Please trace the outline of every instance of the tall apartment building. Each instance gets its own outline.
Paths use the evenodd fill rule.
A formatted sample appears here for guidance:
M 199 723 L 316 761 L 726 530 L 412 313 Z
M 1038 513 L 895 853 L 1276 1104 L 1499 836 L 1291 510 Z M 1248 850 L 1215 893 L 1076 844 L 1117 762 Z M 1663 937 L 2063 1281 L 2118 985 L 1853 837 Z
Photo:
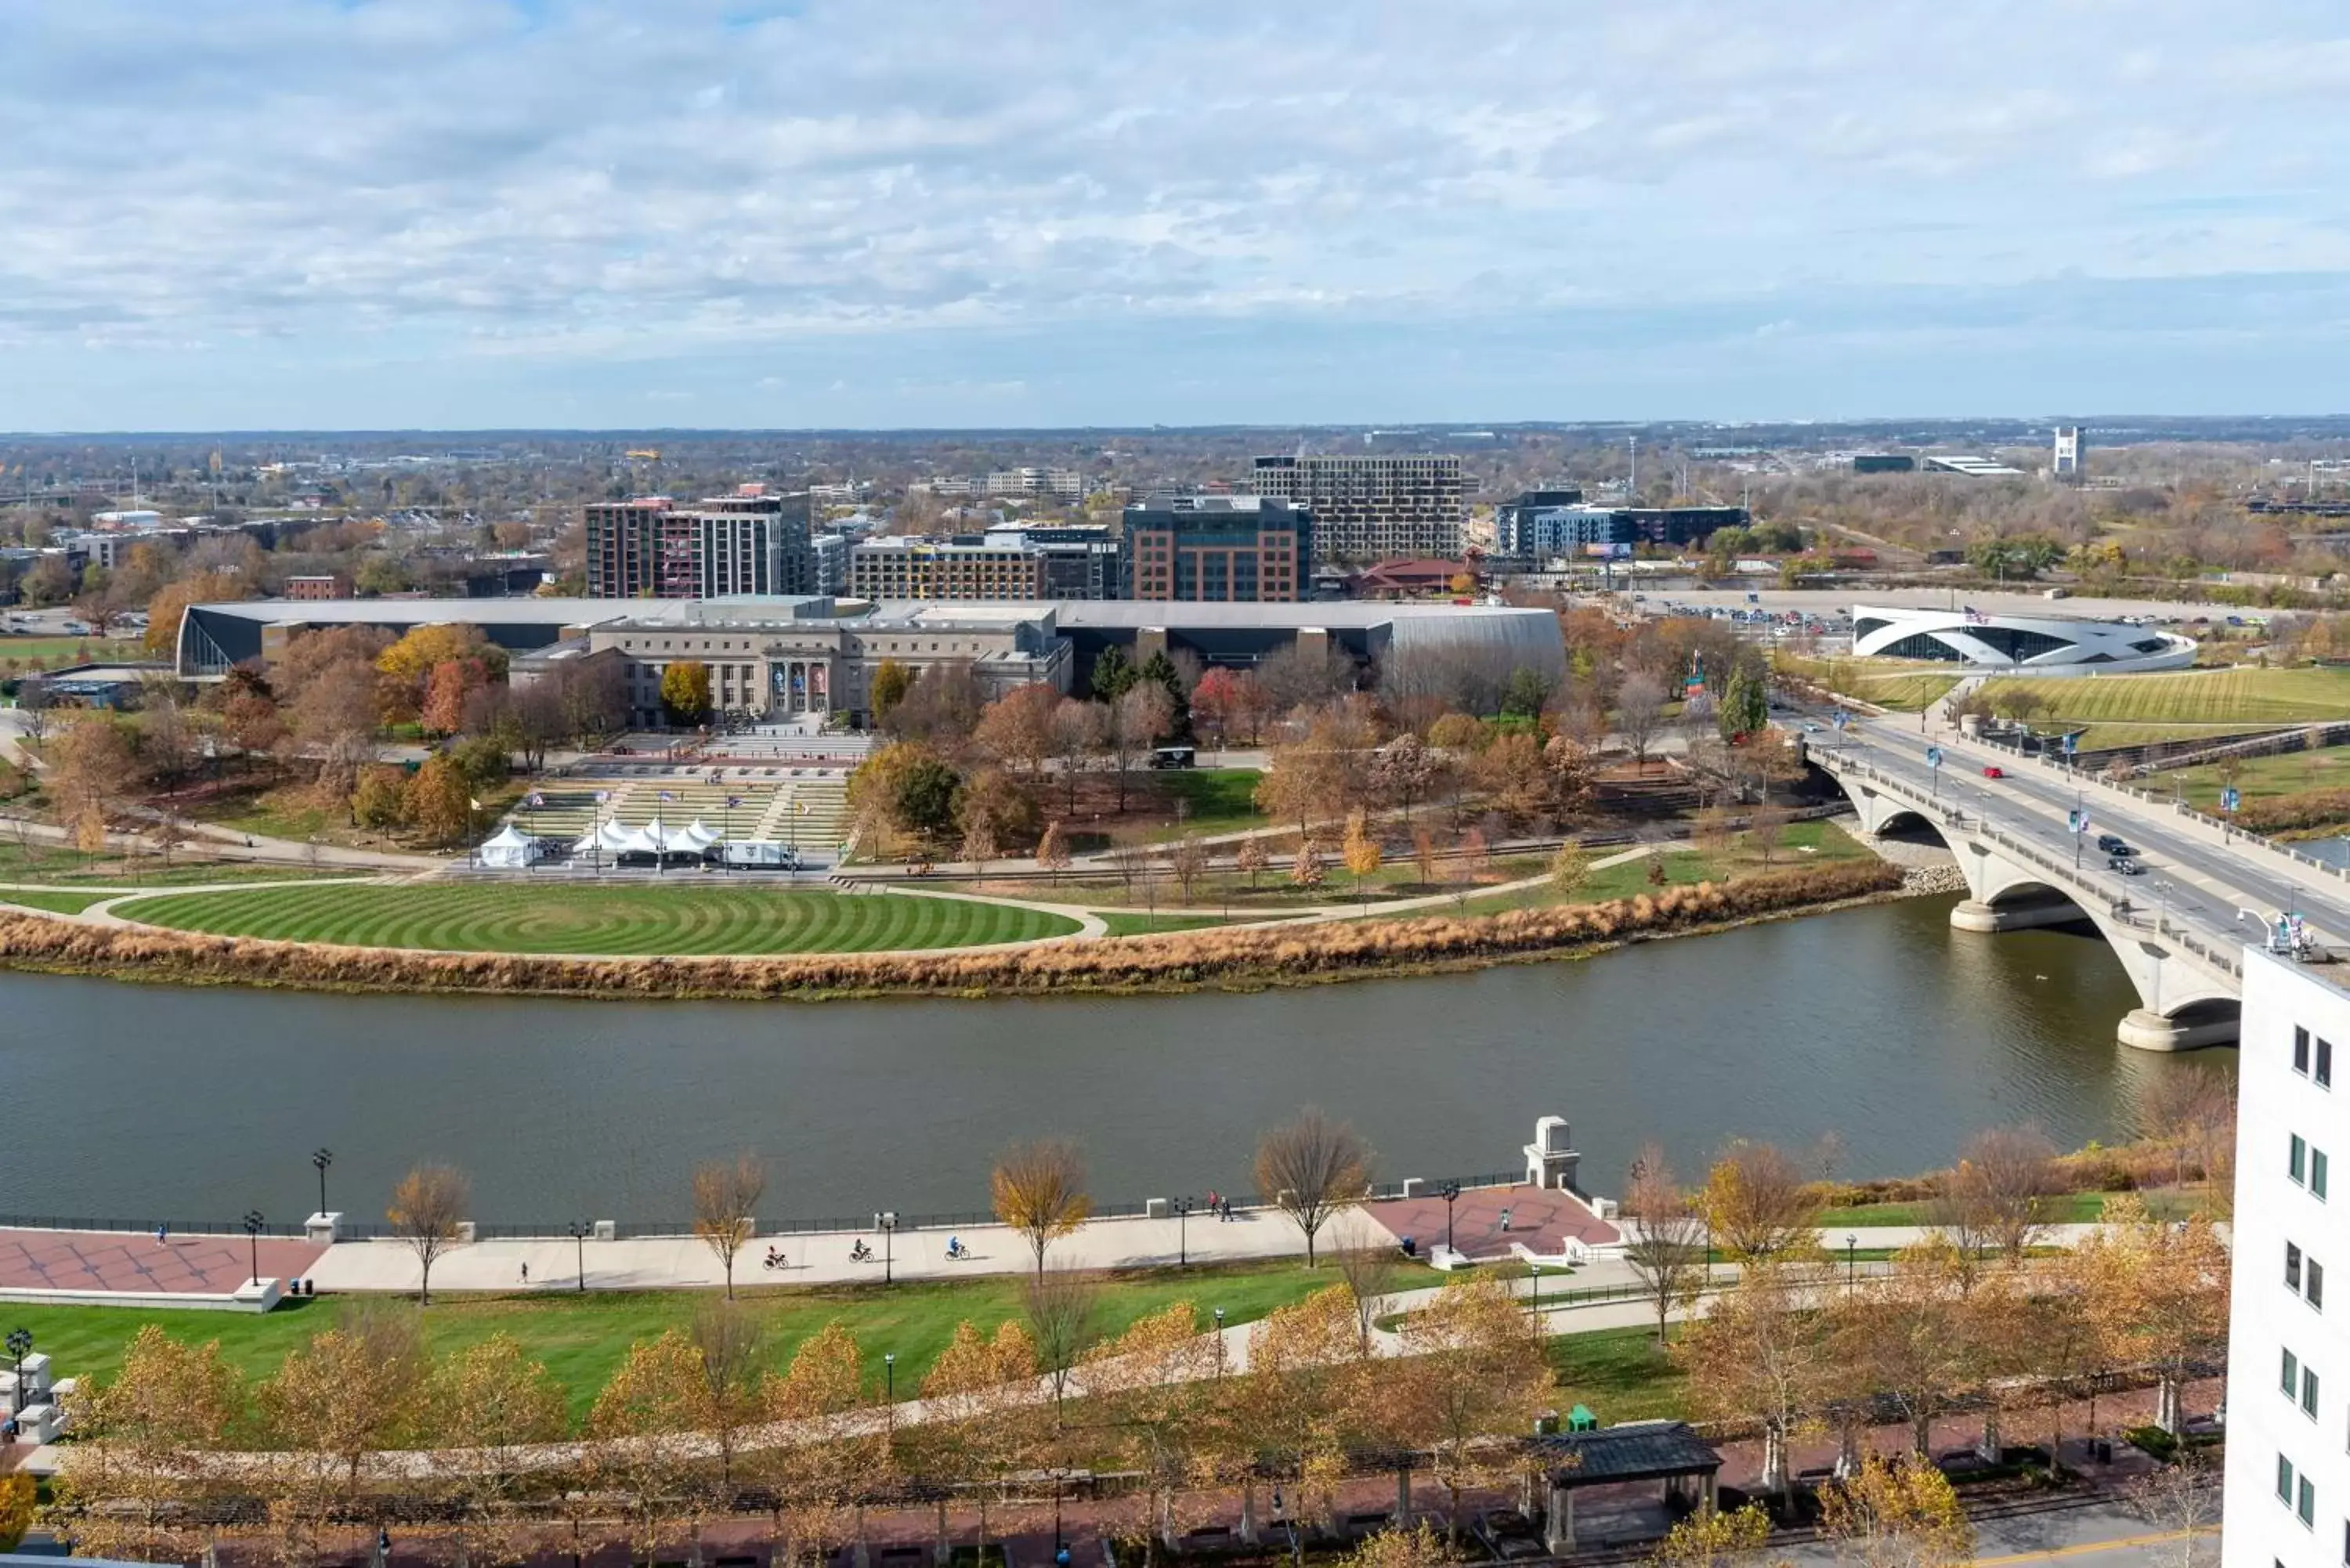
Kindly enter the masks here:
M 1026 546 L 1043 554 L 1047 597 L 1056 600 L 1108 600 L 1125 597 L 1122 543 L 1106 524 L 1034 524 L 1014 522 L 991 524 L 984 533 L 988 542 Z
M 650 496 L 615 502 L 589 503 L 584 507 L 588 596 L 601 598 L 693 597 L 698 587 L 695 559 L 697 545 L 693 525 L 677 516 L 675 504 L 667 496 Z
M 947 539 L 895 537 L 859 543 L 848 550 L 849 593 L 855 597 L 869 599 L 988 602 L 1039 601 L 1047 597 L 1045 556 L 1028 545 L 994 543 L 977 538 Z
M 1127 596 L 1134 599 L 1189 602 L 1295 603 L 1309 597 L 1315 518 L 1308 509 L 1272 496 L 1161 495 L 1128 507 L 1124 514 Z
M 1461 461 L 1456 456 L 1424 454 L 1396 456 L 1324 455 L 1256 458 L 1253 468 L 1255 493 L 1296 504 L 1312 514 L 1315 559 L 1360 561 L 1401 557 L 1459 557 L 1467 514 Z
M 667 497 L 649 497 L 586 505 L 588 594 L 593 597 L 715 597 L 743 595 L 787 595 L 815 592 L 806 495 L 772 493 L 750 484 L 732 495 L 709 497 L 685 507 Z
M 2350 988 L 2329 966 L 2298 965 L 2257 948 L 2245 951 L 2241 1023 L 2221 1568 L 2317 1568 L 2350 1558 L 2350 1295 L 2326 1302 L 2328 1269 L 2350 1278 L 2350 1214 L 2330 1202 L 2330 1158 L 2350 1152 L 2350 1109 L 2336 1095 L 2350 1095 Z

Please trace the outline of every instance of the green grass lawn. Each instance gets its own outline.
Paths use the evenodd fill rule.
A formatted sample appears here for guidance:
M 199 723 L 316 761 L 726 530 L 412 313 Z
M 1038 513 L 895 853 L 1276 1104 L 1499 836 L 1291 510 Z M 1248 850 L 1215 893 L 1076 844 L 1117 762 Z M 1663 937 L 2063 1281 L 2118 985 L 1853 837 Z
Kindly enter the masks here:
M 2245 801 L 2350 788 L 2350 747 L 2330 748 L 2238 760 L 2234 783 Z M 2227 781 L 2215 764 L 2171 771 L 2147 782 L 2147 788 L 2178 788 L 2190 805 L 2216 814 L 2220 792 Z
M 1776 657 L 1775 665 L 1784 671 L 1888 710 L 1915 713 L 1945 696 L 1961 677 L 1948 672 L 1948 666 L 1931 662 L 1879 659 L 1826 658 L 1808 659 L 1783 652 Z
M 1661 857 L 1668 886 L 1684 886 L 1808 864 L 1859 858 L 1871 853 L 1833 821 L 1817 820 L 1786 825 L 1767 867 L 1752 834 L 1736 835 L 1728 854 L 1717 856 L 1696 850 L 1670 850 Z M 1545 907 L 1561 903 L 1599 903 L 1651 890 L 1648 859 L 1639 858 L 1594 871 L 1570 894 L 1564 896 L 1549 883 L 1504 893 L 1468 898 L 1466 911 L 1471 914 L 1490 914 L 1514 909 Z
M 0 902 L 27 908 L 65 914 L 78 914 L 91 905 L 119 895 L 113 891 L 82 892 L 25 890 L 0 890 Z
M 428 1349 L 443 1355 L 504 1331 L 565 1386 L 576 1422 L 634 1343 L 687 1324 L 709 1292 L 572 1293 L 553 1290 L 545 1294 L 483 1298 L 443 1296 L 419 1314 Z M 966 1281 L 818 1290 L 741 1287 L 741 1301 L 766 1328 L 765 1351 L 780 1370 L 801 1341 L 837 1318 L 858 1337 L 869 1385 L 882 1391 L 885 1351 L 897 1355 L 896 1392 L 911 1397 L 960 1322 L 967 1319 L 987 1331 L 1023 1313 L 1020 1278 L 993 1274 Z M 188 1343 L 219 1342 L 224 1356 L 255 1381 L 274 1371 L 286 1353 L 339 1320 L 336 1300 L 308 1298 L 262 1315 L 102 1308 L 29 1306 L 14 1310 L 8 1324 L 27 1328 L 63 1374 L 109 1376 L 134 1334 L 150 1321 Z M 1139 1272 L 1105 1278 L 1097 1301 L 1097 1327 L 1113 1335 L 1143 1315 L 1187 1300 L 1202 1332 L 1212 1326 L 1213 1309 L 1224 1308 L 1227 1324 L 1243 1324 L 1337 1282 L 1334 1272 L 1281 1262 Z
M 1171 813 L 1174 801 L 1185 803 L 1185 829 L 1202 832 L 1230 832 L 1264 824 L 1254 804 L 1253 792 L 1263 775 L 1253 769 L 1198 768 L 1164 770 L 1153 781 L 1165 794 Z
M 1822 1210 L 1815 1222 L 1825 1231 L 1840 1227 L 1924 1227 L 1935 1223 L 1931 1204 L 1923 1202 L 1887 1202 Z M 2055 1196 L 2043 1200 L 2041 1222 L 2049 1224 L 2090 1223 L 2102 1220 L 2109 1193 L 2080 1192 Z M 2192 1195 L 2175 1192 L 2150 1191 L 2138 1194 L 2155 1217 L 2167 1219 L 2184 1218 L 2194 1210 L 2195 1200 Z
M 2313 668 L 2281 670 L 2232 668 L 2227 670 L 2064 679 L 2003 678 L 1986 683 L 1981 693 L 1996 708 L 2002 694 L 2027 689 L 2046 705 L 2031 722 L 2039 730 L 2076 723 L 2210 726 L 2214 732 L 2280 727 L 2302 722 L 2337 721 L 2350 710 L 2350 670 Z
M 176 857 L 167 865 L 158 857 L 86 856 L 63 845 L 26 845 L 12 839 L 0 841 L 0 881 L 64 885 L 106 885 L 124 891 L 138 887 L 307 879 L 338 875 L 332 867 L 317 871 L 293 866 L 196 860 Z
M 1685 1374 L 1656 1343 L 1654 1330 L 1640 1326 L 1549 1336 L 1543 1344 L 1556 1383 L 1555 1402 L 1563 1416 L 1577 1402 L 1587 1407 L 1604 1426 L 1620 1421 L 1687 1417 Z
M 1100 914 L 1111 936 L 1128 936 L 1200 929 L 1234 923 L 1224 917 L 1192 913 L 1160 912 L 1156 914 L 1127 910 L 1101 910 Z M 1251 917 L 1235 917 L 1243 919 Z
M 453 951 L 593 954 L 763 954 L 871 951 L 1004 942 L 1071 933 L 1078 925 L 1066 917 L 1010 906 L 896 894 L 851 897 L 816 888 L 767 889 L 717 883 L 689 872 L 677 874 L 676 885 L 503 886 L 337 886 L 258 888 L 137 898 L 118 909 L 125 918 L 167 927 L 220 934 Z
M 137 639 L 56 637 L 0 636 L 0 672 L 12 673 L 29 669 L 36 662 L 50 668 L 85 662 L 141 661 L 147 658 L 142 642 Z M 12 661 L 19 669 L 10 670 Z

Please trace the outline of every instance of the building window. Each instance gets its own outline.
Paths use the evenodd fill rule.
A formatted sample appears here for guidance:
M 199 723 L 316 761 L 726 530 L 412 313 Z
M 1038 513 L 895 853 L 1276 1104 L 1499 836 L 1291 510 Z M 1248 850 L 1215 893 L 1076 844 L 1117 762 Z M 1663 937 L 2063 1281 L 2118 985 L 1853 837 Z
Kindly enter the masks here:
M 2300 1395 L 2301 1407 L 2304 1415 L 2314 1420 L 2317 1417 L 2319 1399 L 2319 1376 L 2312 1369 L 2304 1366 L 2303 1369 Z
M 2291 1135 L 2289 1142 L 2288 1174 L 2290 1179 L 2297 1185 L 2305 1184 L 2308 1149 L 2305 1139 L 2299 1135 Z
M 2281 1388 L 2289 1399 L 2297 1396 L 2300 1385 L 2300 1364 L 2296 1354 L 2286 1348 L 2282 1351 L 2281 1370 Z
M 2293 1033 L 2292 1066 L 2294 1073 L 2306 1076 L 2310 1073 L 2312 1036 L 2306 1028 L 2295 1027 Z
M 2277 1458 L 2276 1475 L 2276 1490 L 2279 1500 L 2290 1505 L 2293 1493 L 2294 1472 L 2292 1463 L 2287 1457 L 2280 1453 Z
M 2284 1273 L 2287 1285 L 2298 1293 L 2302 1289 L 2303 1258 L 2301 1248 L 2288 1241 L 2285 1244 L 2285 1262 Z
M 2324 1271 L 2322 1264 L 2313 1258 L 2307 1261 L 2304 1298 L 2313 1308 L 2323 1311 Z
M 2314 1195 L 2322 1200 L 2327 1197 L 2328 1184 L 2328 1162 L 2326 1153 L 2312 1147 L 2309 1157 L 2309 1189 Z
M 2315 1056 L 2314 1079 L 2319 1085 L 2330 1087 L 2333 1050 L 2331 1042 L 2321 1037 L 2315 1041 Z
M 2297 1516 L 2305 1527 L 2314 1528 L 2314 1520 L 2315 1510 L 2314 1483 L 2304 1475 L 2298 1479 L 2298 1497 Z

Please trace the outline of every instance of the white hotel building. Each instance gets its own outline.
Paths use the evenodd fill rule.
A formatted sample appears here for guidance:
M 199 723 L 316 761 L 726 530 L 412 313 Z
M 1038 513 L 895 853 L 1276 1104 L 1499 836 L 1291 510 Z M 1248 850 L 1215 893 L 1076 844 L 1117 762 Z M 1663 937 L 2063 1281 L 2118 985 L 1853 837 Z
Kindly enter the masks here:
M 2254 949 L 2246 951 L 2241 1021 L 2228 1388 L 2223 1568 L 2328 1568 L 2350 1561 L 2350 1186 L 2333 1202 L 2332 1162 L 2350 1153 L 2350 968 L 2301 965 Z

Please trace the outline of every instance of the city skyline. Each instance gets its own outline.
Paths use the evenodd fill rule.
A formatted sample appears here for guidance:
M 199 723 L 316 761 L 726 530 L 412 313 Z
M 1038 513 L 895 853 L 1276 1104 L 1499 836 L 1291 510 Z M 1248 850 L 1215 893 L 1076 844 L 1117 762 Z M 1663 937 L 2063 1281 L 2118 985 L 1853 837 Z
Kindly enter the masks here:
M 1173 21 L 1043 5 L 1005 14 L 942 5 L 336 5 L 258 0 L 222 14 L 103 0 L 0 15 L 0 47 L 20 65 L 0 106 L 0 202 L 36 217 L 0 261 L 0 429 L 909 428 L 1961 414 L 2004 408 L 2263 413 L 2330 406 L 2324 363 L 2350 300 L 2350 238 L 2338 210 L 2350 26 L 2315 4 L 2021 6 L 1610 6 L 1573 17 L 1508 0 L 1431 9 L 1198 5 Z

